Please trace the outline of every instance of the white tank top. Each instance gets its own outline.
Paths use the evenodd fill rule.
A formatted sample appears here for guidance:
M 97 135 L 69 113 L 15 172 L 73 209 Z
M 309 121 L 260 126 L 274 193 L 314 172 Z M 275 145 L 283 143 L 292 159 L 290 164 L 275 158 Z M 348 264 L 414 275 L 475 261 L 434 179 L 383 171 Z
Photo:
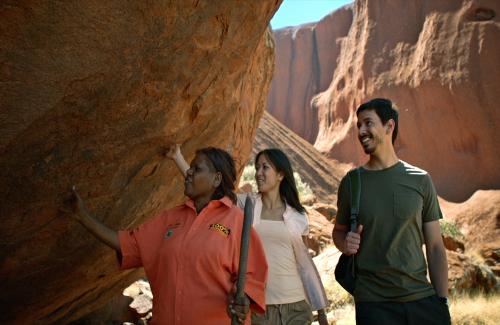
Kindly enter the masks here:
M 262 220 L 255 228 L 260 237 L 263 244 L 268 264 L 268 280 L 266 290 L 266 304 L 281 304 L 297 302 L 305 299 L 305 295 L 304 290 L 300 276 L 298 272 L 296 261 L 289 232 L 286 227 L 284 221 Z

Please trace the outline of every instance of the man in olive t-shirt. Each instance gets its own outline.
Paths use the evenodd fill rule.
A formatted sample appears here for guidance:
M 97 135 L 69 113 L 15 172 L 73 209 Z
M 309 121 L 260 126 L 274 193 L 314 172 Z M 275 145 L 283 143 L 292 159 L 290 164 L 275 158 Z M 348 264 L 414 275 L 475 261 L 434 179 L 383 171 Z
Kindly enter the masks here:
M 354 296 L 356 307 L 356 324 L 450 324 L 450 317 L 447 304 L 447 267 L 446 254 L 440 233 L 439 220 L 442 216 L 438 202 L 436 192 L 428 173 L 397 158 L 393 145 L 398 129 L 398 110 L 388 99 L 375 99 L 363 104 L 357 110 L 358 124 L 358 137 L 364 150 L 369 156 L 369 161 L 359 169 L 361 178 L 361 195 L 358 219 L 358 229 L 354 232 L 349 232 L 348 228 L 350 215 L 350 185 L 348 176 L 344 177 L 340 184 L 338 194 L 338 211 L 333 236 L 335 244 L 345 255 L 356 254 L 357 275 Z M 428 267 L 421 248 L 425 243 Z M 427 279 L 427 269 L 429 269 L 431 284 Z

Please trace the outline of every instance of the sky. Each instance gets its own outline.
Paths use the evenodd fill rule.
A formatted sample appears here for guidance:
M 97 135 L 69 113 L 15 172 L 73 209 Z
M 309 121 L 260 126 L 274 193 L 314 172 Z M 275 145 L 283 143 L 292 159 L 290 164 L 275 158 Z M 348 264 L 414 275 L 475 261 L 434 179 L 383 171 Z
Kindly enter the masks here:
M 276 29 L 288 26 L 293 26 L 311 22 L 315 22 L 318 21 L 329 13 L 340 7 L 353 2 L 355 0 L 284 0 L 279 9 L 271 20 L 271 25 L 273 29 Z

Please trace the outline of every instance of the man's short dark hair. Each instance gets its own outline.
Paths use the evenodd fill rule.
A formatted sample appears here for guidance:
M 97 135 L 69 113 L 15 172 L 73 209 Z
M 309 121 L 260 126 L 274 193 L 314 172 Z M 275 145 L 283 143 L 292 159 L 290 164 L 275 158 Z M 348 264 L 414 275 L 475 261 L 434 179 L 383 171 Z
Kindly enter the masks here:
M 397 137 L 398 131 L 398 120 L 399 110 L 396 105 L 393 104 L 391 100 L 383 98 L 376 98 L 362 104 L 357 108 L 356 115 L 358 116 L 362 111 L 369 110 L 374 110 L 384 125 L 391 119 L 394 119 L 395 125 L 392 136 L 392 143 L 394 143 Z

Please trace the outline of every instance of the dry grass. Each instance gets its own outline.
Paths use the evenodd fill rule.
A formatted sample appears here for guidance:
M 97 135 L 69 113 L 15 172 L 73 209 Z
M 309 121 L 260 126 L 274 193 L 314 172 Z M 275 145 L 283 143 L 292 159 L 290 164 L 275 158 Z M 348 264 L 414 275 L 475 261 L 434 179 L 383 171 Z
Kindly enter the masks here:
M 341 308 L 333 310 L 332 312 L 328 314 L 328 320 L 330 324 L 341 325 L 354 325 L 356 324 L 355 319 L 355 314 L 354 305 L 352 304 L 346 304 Z
M 452 323 L 455 325 L 495 325 L 500 324 L 500 294 L 490 295 L 491 296 L 479 295 L 468 296 L 466 295 L 453 297 L 451 300 L 450 311 L 452 318 Z
M 352 296 L 337 283 L 332 281 L 332 283 L 325 285 L 325 289 L 327 296 L 330 300 L 330 305 L 328 309 L 331 310 L 341 309 L 343 307 L 347 305 L 353 305 L 354 300 L 353 300 Z

